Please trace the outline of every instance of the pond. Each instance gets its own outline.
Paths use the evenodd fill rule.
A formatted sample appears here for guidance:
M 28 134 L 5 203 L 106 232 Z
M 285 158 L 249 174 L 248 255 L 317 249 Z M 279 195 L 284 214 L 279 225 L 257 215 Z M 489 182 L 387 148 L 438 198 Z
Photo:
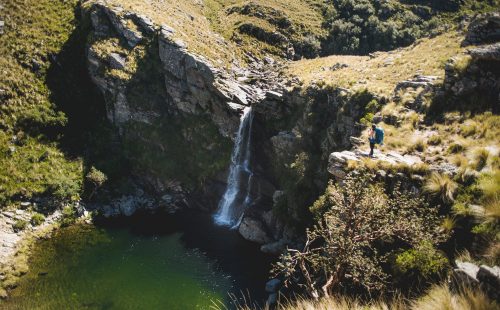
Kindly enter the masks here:
M 50 239 L 41 241 L 36 244 L 30 264 L 30 272 L 22 278 L 19 286 L 12 291 L 12 298 L 0 307 L 7 309 L 208 309 L 219 303 L 231 309 L 232 295 L 241 297 L 243 293 L 255 302 L 261 302 L 265 299 L 264 287 L 272 258 L 260 253 L 257 246 L 242 239 L 235 231 L 213 225 L 210 215 L 188 214 L 173 217 L 158 215 L 142 215 L 132 218 L 98 222 L 95 226 L 81 225 L 61 229 Z

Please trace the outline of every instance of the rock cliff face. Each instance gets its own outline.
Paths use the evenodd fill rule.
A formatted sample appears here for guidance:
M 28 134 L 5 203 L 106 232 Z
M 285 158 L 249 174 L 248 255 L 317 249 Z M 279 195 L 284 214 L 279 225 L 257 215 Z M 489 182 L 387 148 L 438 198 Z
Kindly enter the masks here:
M 230 69 L 215 67 L 209 59 L 191 52 L 185 43 L 174 36 L 178 30 L 165 24 L 157 25 L 147 17 L 112 5 L 105 1 L 85 1 L 83 5 L 83 18 L 90 20 L 91 28 L 87 51 L 88 70 L 91 78 L 105 98 L 107 118 L 119 131 L 127 156 L 132 162 L 133 174 L 141 188 L 136 190 L 137 194 L 120 197 L 100 208 L 105 216 L 130 215 L 139 209 L 152 210 L 160 208 L 173 212 L 186 207 L 213 209 L 223 193 L 225 179 L 224 175 L 229 165 L 232 143 L 239 124 L 240 115 L 244 107 L 259 104 L 270 97 L 278 87 L 278 72 L 272 68 L 276 63 L 271 59 L 256 61 L 244 69 L 234 64 Z M 253 179 L 253 201 L 270 201 L 275 186 L 260 174 Z
M 128 156 L 133 161 L 134 173 L 159 199 L 155 202 L 136 205 L 157 205 L 165 195 L 176 199 L 168 199 L 168 204 L 177 204 L 186 197 L 178 192 L 188 193 L 198 188 L 200 182 L 208 180 L 217 183 L 217 175 L 223 172 L 228 166 L 232 138 L 238 126 L 239 116 L 242 109 L 258 100 L 260 93 L 258 88 L 237 83 L 234 75 L 214 67 L 209 60 L 189 52 L 183 42 L 172 37 L 176 30 L 166 25 L 156 25 L 148 17 L 129 12 L 120 7 L 114 7 L 103 1 L 85 1 L 83 16 L 91 21 L 91 31 L 87 52 L 88 68 L 91 78 L 103 94 L 106 102 L 107 117 L 118 129 Z M 127 212 L 107 206 L 107 213 L 123 213 L 129 215 L 136 208 L 127 208 Z

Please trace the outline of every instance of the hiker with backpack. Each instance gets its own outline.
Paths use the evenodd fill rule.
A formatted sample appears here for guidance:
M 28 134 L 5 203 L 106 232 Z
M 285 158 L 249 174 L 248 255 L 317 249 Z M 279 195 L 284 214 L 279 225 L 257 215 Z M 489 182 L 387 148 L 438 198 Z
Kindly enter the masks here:
M 382 128 L 378 127 L 374 124 L 373 124 L 369 132 L 370 153 L 369 156 L 373 158 L 374 152 L 375 144 L 383 145 L 384 134 L 384 130 Z

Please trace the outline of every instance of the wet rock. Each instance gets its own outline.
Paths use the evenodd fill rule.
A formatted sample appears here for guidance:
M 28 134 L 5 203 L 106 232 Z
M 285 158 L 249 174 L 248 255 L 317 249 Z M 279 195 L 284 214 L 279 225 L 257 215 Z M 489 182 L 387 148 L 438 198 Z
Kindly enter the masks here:
M 281 190 L 278 190 L 274 192 L 272 196 L 273 202 L 275 206 L 284 196 L 285 192 Z

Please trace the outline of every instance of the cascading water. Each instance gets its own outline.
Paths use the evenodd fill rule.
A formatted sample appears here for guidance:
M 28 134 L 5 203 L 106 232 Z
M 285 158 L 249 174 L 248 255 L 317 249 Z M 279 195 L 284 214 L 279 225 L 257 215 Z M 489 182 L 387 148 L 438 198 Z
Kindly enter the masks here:
M 229 175 L 227 179 L 227 188 L 222 198 L 219 203 L 218 210 L 214 217 L 217 224 L 225 226 L 236 227 L 238 226 L 245 209 L 251 202 L 250 189 L 251 191 L 251 181 L 253 174 L 251 168 L 251 136 L 253 116 L 251 107 L 245 108 L 241 117 L 240 124 L 232 154 Z

